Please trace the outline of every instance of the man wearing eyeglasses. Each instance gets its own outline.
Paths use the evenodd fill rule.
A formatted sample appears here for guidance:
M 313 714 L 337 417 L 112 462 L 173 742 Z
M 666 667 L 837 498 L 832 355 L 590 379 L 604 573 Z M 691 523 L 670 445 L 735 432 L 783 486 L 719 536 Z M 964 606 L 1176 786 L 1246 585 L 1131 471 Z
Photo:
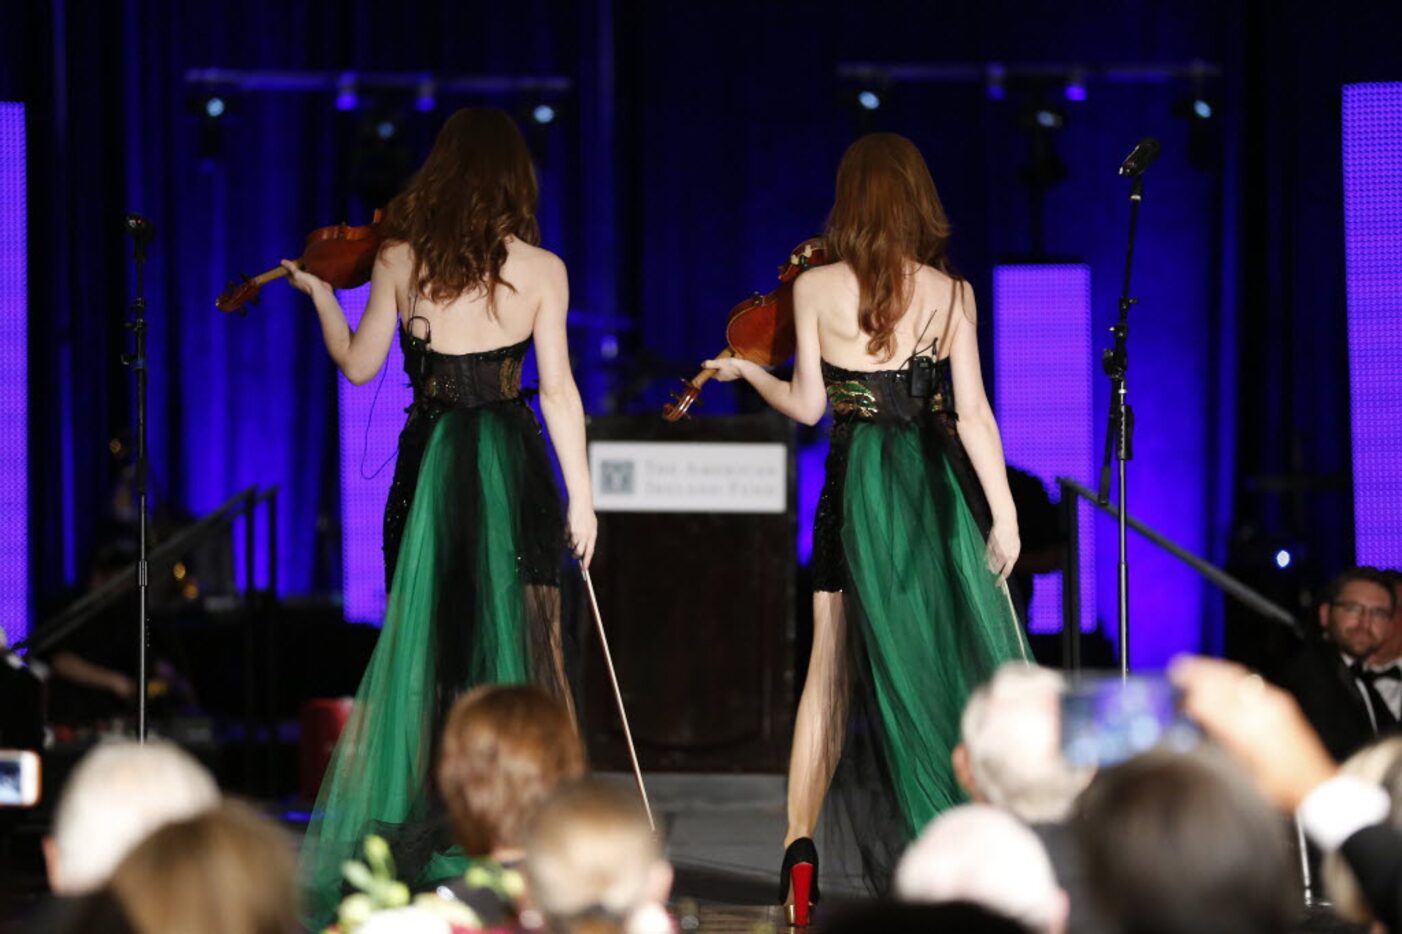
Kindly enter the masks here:
M 1381 672 L 1367 664 L 1391 633 L 1395 601 L 1392 583 L 1381 570 L 1360 566 L 1344 572 L 1332 581 L 1318 610 L 1319 638 L 1313 638 L 1279 671 L 1278 683 L 1292 692 L 1332 755 L 1341 761 L 1379 735 L 1398 730 L 1399 719 L 1380 688 L 1383 682 L 1402 678 L 1402 669 Z
M 1373 673 L 1373 682 L 1394 717 L 1402 723 L 1402 570 L 1385 570 L 1384 574 L 1390 583 L 1394 598 L 1394 610 L 1390 627 L 1381 645 L 1368 659 L 1367 666 Z

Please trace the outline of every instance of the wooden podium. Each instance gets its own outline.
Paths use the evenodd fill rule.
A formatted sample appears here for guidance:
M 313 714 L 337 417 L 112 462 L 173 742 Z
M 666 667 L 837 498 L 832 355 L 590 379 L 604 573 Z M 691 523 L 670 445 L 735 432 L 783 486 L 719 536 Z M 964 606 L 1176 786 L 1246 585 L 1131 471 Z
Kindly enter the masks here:
M 642 768 L 663 771 L 784 771 L 788 757 L 794 706 L 793 659 L 796 554 L 793 431 L 789 421 L 768 413 L 668 423 L 656 415 L 591 418 L 587 429 L 599 525 L 599 544 L 591 572 Z M 627 753 L 593 624 L 585 612 L 578 626 L 584 732 L 594 768 L 627 770 Z

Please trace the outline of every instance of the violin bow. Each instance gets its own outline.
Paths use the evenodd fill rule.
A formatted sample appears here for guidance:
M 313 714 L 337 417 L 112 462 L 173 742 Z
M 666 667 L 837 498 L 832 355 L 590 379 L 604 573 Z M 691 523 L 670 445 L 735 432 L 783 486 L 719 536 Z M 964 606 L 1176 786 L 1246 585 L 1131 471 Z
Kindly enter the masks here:
M 580 569 L 587 593 L 609 678 L 620 718 L 636 784 L 641 797 L 650 827 L 655 834 L 656 826 L 639 763 L 618 681 L 592 581 L 587 569 L 581 562 Z

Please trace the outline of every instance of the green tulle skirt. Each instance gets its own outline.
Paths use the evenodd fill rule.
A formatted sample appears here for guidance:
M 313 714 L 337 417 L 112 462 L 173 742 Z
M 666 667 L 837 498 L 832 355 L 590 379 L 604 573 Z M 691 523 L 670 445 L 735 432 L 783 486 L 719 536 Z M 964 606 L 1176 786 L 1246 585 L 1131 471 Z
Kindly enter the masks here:
M 830 494 L 839 497 L 840 545 L 845 583 L 842 600 L 847 636 L 844 678 L 847 711 L 834 710 L 833 734 L 841 745 L 833 788 L 837 815 L 847 826 L 863 859 L 862 872 L 872 889 L 884 890 L 900 853 L 935 815 L 965 799 L 952 771 L 950 754 L 960 737 L 960 718 L 969 693 L 1002 663 L 1031 658 L 1005 586 L 989 571 L 985 555 L 988 520 L 986 501 L 951 422 L 935 415 L 904 422 L 858 423 L 838 427 L 828 467 L 841 471 Z
M 300 857 L 305 922 L 314 930 L 330 921 L 343 892 L 342 864 L 358 856 L 364 836 L 375 832 L 389 841 L 401 879 L 422 885 L 463 873 L 468 859 L 455 846 L 431 774 L 442 724 L 454 698 L 479 684 L 535 682 L 563 699 L 567 694 L 560 649 L 558 572 L 563 533 L 560 504 L 538 427 L 526 405 L 513 402 L 475 408 L 415 413 L 406 427 L 397 476 L 409 470 L 416 481 L 402 533 L 386 552 L 397 555 L 382 631 L 318 795 Z M 405 450 L 419 455 L 405 463 Z

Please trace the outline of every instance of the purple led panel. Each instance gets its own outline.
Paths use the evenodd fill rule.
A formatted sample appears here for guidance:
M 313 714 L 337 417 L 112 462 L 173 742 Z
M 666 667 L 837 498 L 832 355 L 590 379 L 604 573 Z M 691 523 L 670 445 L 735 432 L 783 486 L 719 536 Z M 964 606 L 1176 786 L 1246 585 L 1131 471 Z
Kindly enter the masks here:
M 27 237 L 25 105 L 18 103 L 0 103 L 0 424 L 4 425 L 12 443 L 0 445 L 0 552 L 0 625 L 11 643 L 25 637 L 29 629 L 30 603 L 28 538 L 27 393 Z
M 1062 475 L 1090 484 L 1096 475 L 1092 425 L 1091 276 L 1087 264 L 1031 265 L 996 266 L 993 283 L 994 363 L 997 416 L 1008 463 L 1039 477 L 1055 500 L 1059 494 L 1054 481 Z M 1089 503 L 1080 504 L 1081 629 L 1093 630 L 1095 621 L 1094 514 Z M 1035 576 L 1029 629 L 1036 634 L 1061 630 L 1061 574 Z
M 380 624 L 385 608 L 384 570 L 382 547 L 383 513 L 393 472 L 398 436 L 413 396 L 404 373 L 401 350 L 396 340 L 391 346 L 385 365 L 388 371 L 364 386 L 354 386 L 342 375 L 338 375 L 342 539 L 343 609 L 346 620 Z M 356 290 L 340 292 L 340 299 L 352 328 L 357 326 L 371 290 L 368 284 Z
M 1359 563 L 1394 568 L 1402 566 L 1402 214 L 1402 83 L 1347 84 L 1343 90 L 1343 171 L 1356 558 Z

